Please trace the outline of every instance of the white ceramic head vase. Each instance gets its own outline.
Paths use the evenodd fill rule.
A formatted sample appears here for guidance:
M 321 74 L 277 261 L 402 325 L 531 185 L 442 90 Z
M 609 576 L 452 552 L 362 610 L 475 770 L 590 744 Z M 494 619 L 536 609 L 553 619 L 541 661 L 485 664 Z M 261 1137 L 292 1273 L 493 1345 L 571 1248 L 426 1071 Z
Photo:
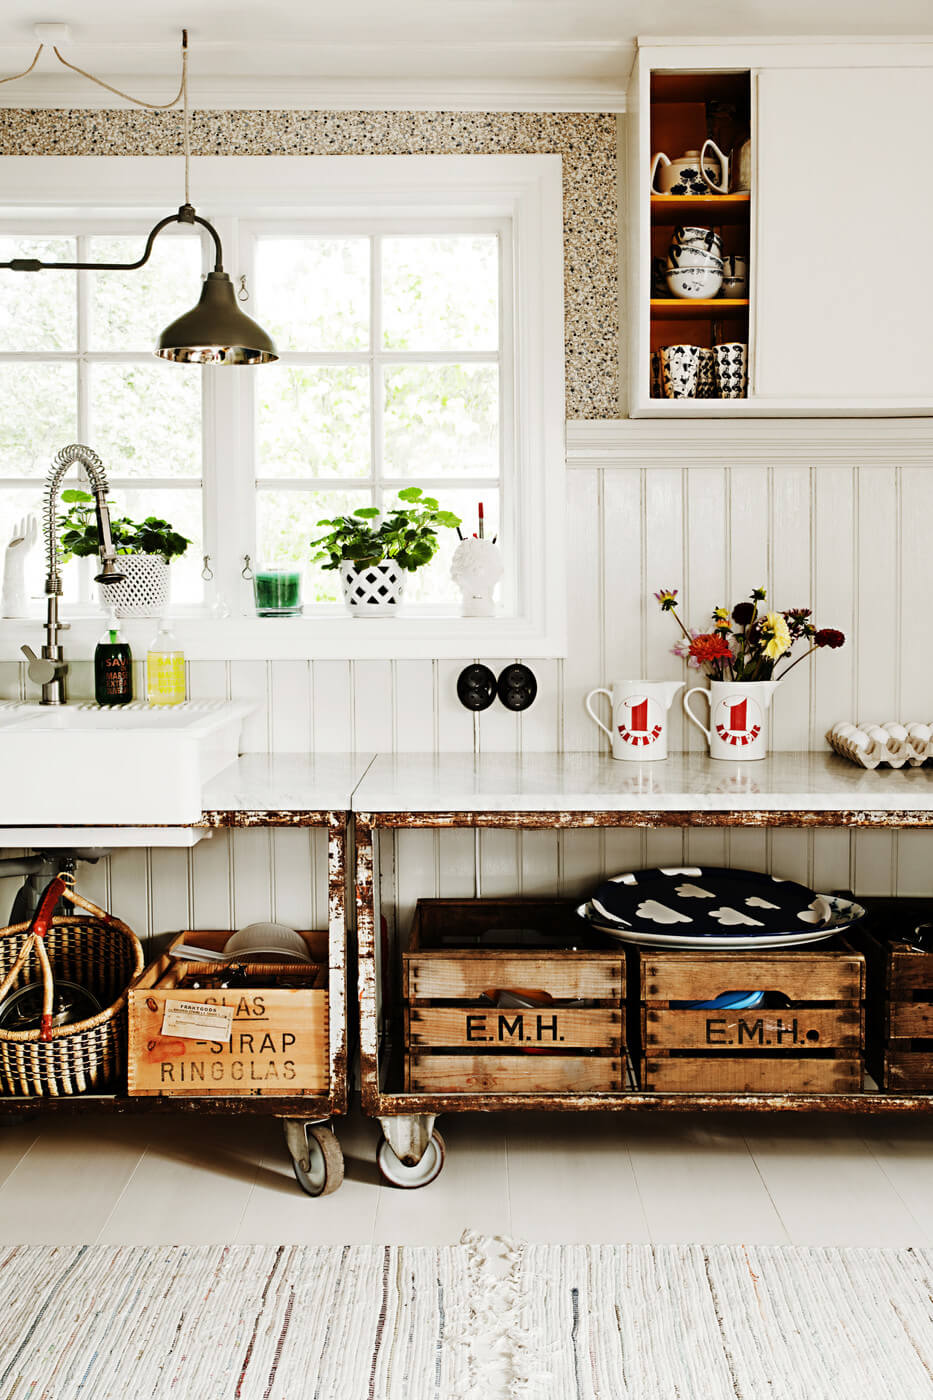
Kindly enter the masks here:
M 495 612 L 494 592 L 504 573 L 504 566 L 499 548 L 492 540 L 468 538 L 459 543 L 454 552 L 451 563 L 451 577 L 462 592 L 462 616 L 467 617 L 492 617 Z

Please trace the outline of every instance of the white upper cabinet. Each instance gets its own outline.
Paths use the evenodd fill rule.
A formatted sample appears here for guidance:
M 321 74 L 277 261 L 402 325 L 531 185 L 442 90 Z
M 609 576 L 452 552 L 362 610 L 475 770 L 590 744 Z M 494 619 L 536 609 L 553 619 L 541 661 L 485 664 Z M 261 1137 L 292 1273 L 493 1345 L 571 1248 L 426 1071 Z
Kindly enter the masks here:
M 629 408 L 632 417 L 692 417 L 921 415 L 933 413 L 933 222 L 933 187 L 928 170 L 933 129 L 933 45 L 917 41 L 738 41 L 642 41 L 633 74 L 627 114 L 627 341 Z M 716 253 L 748 259 L 747 297 L 711 289 L 711 295 L 684 296 L 685 285 L 665 283 L 664 264 L 679 227 L 711 230 L 713 285 Z M 717 135 L 736 172 L 740 145 L 750 140 L 749 179 L 731 178 L 728 194 L 699 195 L 682 181 L 666 196 L 650 186 L 653 161 L 659 151 L 672 160 L 701 147 L 705 135 Z M 694 381 L 691 350 L 660 353 L 671 346 L 697 347 L 698 370 Z M 718 357 L 722 382 L 708 379 Z M 747 364 L 747 384 L 735 378 Z M 704 261 L 701 240 L 693 250 Z
M 933 135 L 933 69 L 872 67 L 853 69 L 816 67 L 761 71 L 757 76 L 758 194 L 756 253 L 757 331 L 751 392 L 776 403 L 809 399 L 909 411 L 933 407 L 933 191 L 929 168 Z

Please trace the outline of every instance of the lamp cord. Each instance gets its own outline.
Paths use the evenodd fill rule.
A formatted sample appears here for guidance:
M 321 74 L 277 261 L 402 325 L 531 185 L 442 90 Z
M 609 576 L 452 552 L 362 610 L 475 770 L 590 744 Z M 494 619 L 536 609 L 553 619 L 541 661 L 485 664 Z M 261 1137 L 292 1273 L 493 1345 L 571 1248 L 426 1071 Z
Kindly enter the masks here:
M 187 61 L 187 35 L 185 31 L 183 46 L 181 83 L 178 92 L 169 102 L 159 104 L 136 98 L 88 72 L 64 58 L 56 46 L 52 46 L 53 52 L 59 61 L 68 68 L 110 92 L 138 106 L 154 110 L 166 110 L 177 105 L 186 93 Z
M 17 80 L 26 76 L 34 70 L 44 46 L 43 44 L 39 44 L 31 64 L 27 69 L 20 73 L 0 78 L 0 83 L 4 83 Z
M 175 96 L 167 103 L 155 103 L 136 98 L 90 73 L 66 59 L 60 52 L 57 46 L 53 45 L 52 50 L 59 62 L 64 66 L 108 91 L 139 107 L 155 110 L 167 110 L 176 106 L 179 101 L 183 101 L 183 129 L 185 176 L 185 203 L 190 204 L 189 174 L 190 162 L 190 122 L 188 76 L 188 34 L 186 28 L 182 33 L 182 58 L 180 86 Z M 40 43 L 29 67 L 20 73 L 0 78 L 0 83 L 5 83 L 23 78 L 34 70 L 45 45 Z

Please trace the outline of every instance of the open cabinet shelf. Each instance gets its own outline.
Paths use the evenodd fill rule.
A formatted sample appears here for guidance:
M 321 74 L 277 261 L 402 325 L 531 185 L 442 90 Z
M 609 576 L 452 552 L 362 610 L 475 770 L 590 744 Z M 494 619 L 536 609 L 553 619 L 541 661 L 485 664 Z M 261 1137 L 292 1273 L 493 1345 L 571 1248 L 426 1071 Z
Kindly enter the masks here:
M 750 298 L 650 296 L 650 284 L 661 289 L 658 273 L 666 264 L 675 228 L 683 226 L 715 231 L 720 241 L 717 249 L 723 256 L 736 255 L 746 259 L 751 281 L 752 196 L 749 191 L 726 193 L 657 194 L 649 187 L 648 176 L 660 152 L 672 163 L 687 155 L 695 166 L 708 136 L 732 162 L 734 150 L 748 137 L 751 119 L 751 72 L 746 70 L 731 72 L 650 73 L 648 85 L 649 156 L 638 188 L 639 219 L 645 232 L 644 254 L 639 260 L 639 312 L 645 331 L 645 372 L 651 371 L 652 401 L 660 412 L 689 413 L 690 406 L 702 401 L 707 413 L 714 411 L 708 404 L 728 404 L 728 413 L 739 400 L 720 397 L 697 370 L 696 397 L 664 398 L 658 351 L 669 345 L 697 345 L 706 351 L 720 343 L 750 343 Z M 718 166 L 718 159 L 708 147 L 703 167 Z M 660 185 L 666 167 L 662 161 L 654 179 Z
M 750 218 L 751 196 L 747 193 L 723 195 L 695 196 L 661 195 L 654 194 L 650 196 L 652 223 L 674 225 L 697 218 L 709 220 L 715 225 L 746 223 Z
M 745 299 L 711 298 L 657 298 L 650 301 L 652 320 L 710 320 L 744 318 L 748 315 L 749 301 Z

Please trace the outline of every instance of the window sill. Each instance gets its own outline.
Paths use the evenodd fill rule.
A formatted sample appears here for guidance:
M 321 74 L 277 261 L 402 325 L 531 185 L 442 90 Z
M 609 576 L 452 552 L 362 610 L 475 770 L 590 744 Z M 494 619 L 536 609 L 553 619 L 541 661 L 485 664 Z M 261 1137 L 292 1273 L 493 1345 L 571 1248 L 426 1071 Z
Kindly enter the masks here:
M 358 619 L 346 615 L 269 619 L 234 617 L 225 619 L 180 612 L 172 616 L 172 629 L 188 660 L 381 659 L 467 658 L 476 656 L 537 658 L 565 656 L 567 642 L 562 630 L 547 631 L 531 620 L 515 617 L 465 619 L 458 616 L 402 615 L 396 618 Z M 67 659 L 90 659 L 106 625 L 104 616 L 62 610 L 70 628 L 62 638 Z M 23 660 L 19 647 L 25 642 L 38 651 L 44 639 L 43 625 L 38 617 L 28 620 L 0 620 L 0 661 Z M 154 634 L 157 622 L 151 619 L 133 619 L 120 624 L 136 658 L 141 660 Z

